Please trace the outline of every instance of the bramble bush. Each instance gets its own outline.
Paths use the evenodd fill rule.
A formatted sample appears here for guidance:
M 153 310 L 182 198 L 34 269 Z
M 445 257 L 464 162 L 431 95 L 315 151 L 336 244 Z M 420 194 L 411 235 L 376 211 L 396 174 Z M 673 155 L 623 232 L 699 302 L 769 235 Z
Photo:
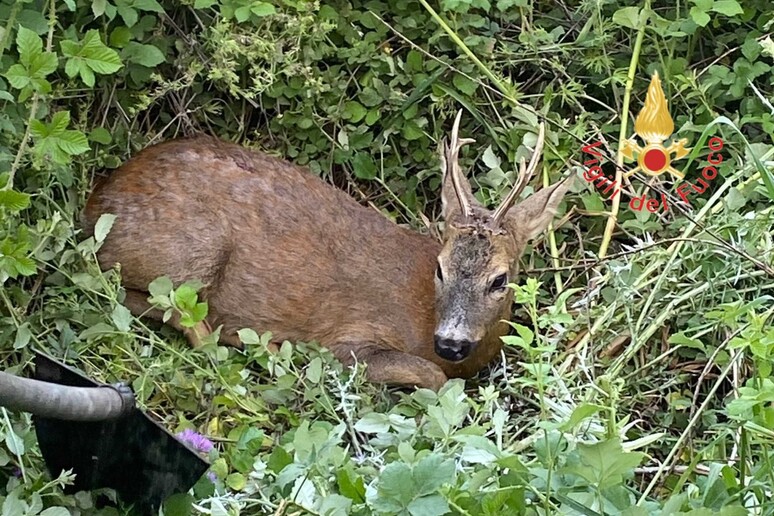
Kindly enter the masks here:
M 194 429 L 213 440 L 210 477 L 164 503 L 163 514 L 406 514 L 710 515 L 774 514 L 773 412 L 774 302 L 772 135 L 774 131 L 772 11 L 765 0 L 538 2 L 523 0 L 372 0 L 367 2 L 276 0 L 0 0 L 0 354 L 5 372 L 26 374 L 34 349 L 43 349 L 103 381 L 130 381 L 141 406 L 155 414 L 170 431 Z M 516 306 L 503 356 L 472 381 L 451 380 L 441 392 L 388 389 L 363 382 L 362 366 L 349 371 L 313 343 L 284 343 L 276 355 L 266 352 L 270 336 L 243 329 L 244 352 L 211 344 L 192 351 L 172 329 L 146 326 L 123 306 L 119 270 L 101 272 L 94 257 L 112 222 L 104 217 L 92 239 L 80 234 L 79 213 L 95 179 L 150 143 L 203 131 L 287 158 L 319 175 L 398 222 L 426 231 L 438 221 L 440 173 L 436 151 L 458 108 L 464 110 L 462 133 L 478 140 L 463 158 L 481 202 L 494 204 L 509 190 L 519 158 L 529 155 L 539 119 L 548 124 L 544 166 L 534 184 L 551 184 L 583 162 L 582 145 L 602 140 L 607 172 L 613 171 L 620 142 L 629 138 L 652 72 L 659 71 L 679 137 L 688 138 L 693 154 L 680 165 L 693 175 L 708 158 L 707 138 L 722 137 L 724 160 L 708 192 L 666 212 L 630 211 L 629 196 L 666 194 L 676 202 L 671 178 L 634 175 L 619 207 L 579 179 L 549 234 L 529 248 L 514 292 Z M 92 493 L 63 494 L 68 474 L 53 480 L 44 469 L 29 416 L 0 408 L 0 512 L 5 515 L 124 514 L 127 507 L 98 507 Z M 193 288 L 158 281 L 152 294 L 165 309 L 181 311 L 192 324 L 204 310 Z

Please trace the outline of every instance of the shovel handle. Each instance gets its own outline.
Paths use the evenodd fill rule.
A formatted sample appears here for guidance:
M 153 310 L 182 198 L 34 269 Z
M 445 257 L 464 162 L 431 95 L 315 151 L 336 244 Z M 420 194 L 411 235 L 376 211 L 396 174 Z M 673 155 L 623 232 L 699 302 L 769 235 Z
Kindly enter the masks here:
M 134 395 L 129 387 L 122 384 L 93 387 L 74 387 L 27 378 L 19 377 L 0 371 L 0 406 L 32 413 L 42 417 L 72 421 L 100 421 L 117 418 L 128 413 L 134 406 Z

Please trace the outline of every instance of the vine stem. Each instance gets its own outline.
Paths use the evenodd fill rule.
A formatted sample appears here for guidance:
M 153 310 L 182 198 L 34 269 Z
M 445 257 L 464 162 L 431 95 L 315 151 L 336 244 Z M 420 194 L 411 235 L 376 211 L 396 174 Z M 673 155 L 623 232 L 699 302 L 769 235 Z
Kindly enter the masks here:
M 19 12 L 21 8 L 21 1 L 17 0 L 12 7 L 7 20 L 2 38 L 0 41 L 0 58 L 2 58 L 9 40 L 12 30 L 17 18 Z
M 559 260 L 559 253 L 556 242 L 556 237 L 553 223 L 550 223 L 547 232 L 550 249 L 550 254 L 553 268 L 556 269 L 554 273 L 554 278 L 557 294 L 558 295 L 563 292 L 563 283 L 561 273 L 559 269 L 560 265 Z M 546 168 L 544 165 L 542 177 L 544 188 L 549 186 L 549 176 Z
M 481 70 L 494 84 L 504 97 L 513 102 L 518 104 L 512 93 L 481 60 L 477 57 L 457 34 L 446 22 L 429 4 L 426 0 L 419 0 L 423 7 L 428 11 L 431 16 L 444 30 L 455 43 Z
M 704 401 L 691 419 L 666 458 L 662 461 L 652 479 L 637 501 L 637 506 L 642 506 L 650 493 L 659 482 L 664 472 L 672 461 L 683 444 L 693 430 L 699 420 L 713 399 L 715 394 L 718 390 L 734 364 L 742 355 L 744 349 L 739 349 L 730 360 L 718 377 L 716 381 L 706 396 Z
M 647 24 L 647 18 L 645 14 L 650 8 L 650 0 L 645 0 L 643 8 L 640 12 L 639 27 L 632 54 L 625 87 L 619 136 L 619 143 L 616 161 L 615 184 L 620 184 L 622 180 L 623 161 L 624 157 L 622 153 L 623 143 L 627 137 L 628 129 L 629 108 L 633 86 Z M 619 195 L 614 196 L 598 254 L 599 258 L 603 258 L 606 254 L 616 226 L 621 196 Z
M 14 177 L 20 166 L 22 157 L 26 153 L 27 145 L 30 135 L 30 127 L 31 123 L 35 118 L 35 113 L 37 112 L 38 100 L 38 94 L 34 93 L 30 110 L 30 114 L 28 118 L 24 134 L 20 143 L 19 148 L 10 169 L 6 185 L 0 190 L 9 190 L 13 189 Z
M 0 190 L 12 190 L 15 175 L 21 164 L 22 158 L 26 151 L 30 136 L 30 130 L 31 122 L 36 119 L 37 110 L 40 97 L 38 93 L 34 91 L 31 104 L 29 116 L 26 124 L 25 131 L 13 162 L 10 169 L 6 185 Z M 49 0 L 49 5 L 50 13 L 48 23 L 49 27 L 46 44 L 46 51 L 51 53 L 53 46 L 53 37 L 56 24 L 56 0 Z

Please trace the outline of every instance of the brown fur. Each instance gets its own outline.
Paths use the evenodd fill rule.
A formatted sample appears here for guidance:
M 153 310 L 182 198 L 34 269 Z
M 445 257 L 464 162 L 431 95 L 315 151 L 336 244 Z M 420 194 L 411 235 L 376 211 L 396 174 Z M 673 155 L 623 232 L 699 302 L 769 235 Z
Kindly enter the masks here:
M 112 213 L 118 217 L 98 256 L 103 269 L 120 263 L 129 308 L 136 316 L 147 312 L 147 285 L 159 276 L 168 276 L 176 285 L 189 280 L 203 281 L 202 297 L 210 306 L 206 324 L 196 330 L 222 325 L 221 341 L 239 347 L 236 331 L 246 327 L 272 332 L 275 340 L 319 341 L 346 364 L 356 358 L 367 363 L 371 381 L 438 388 L 450 377 L 470 377 L 486 365 L 500 349 L 500 337 L 507 329 L 496 320 L 507 318 L 511 302 L 504 303 L 492 318 L 493 323 L 477 350 L 461 362 L 448 362 L 434 353 L 433 343 L 436 324 L 434 273 L 442 246 L 433 238 L 402 228 L 301 168 L 262 153 L 208 137 L 173 140 L 143 150 L 95 187 L 84 212 L 84 228 L 89 235 L 101 213 Z M 195 343 L 197 337 L 188 329 L 187 337 Z

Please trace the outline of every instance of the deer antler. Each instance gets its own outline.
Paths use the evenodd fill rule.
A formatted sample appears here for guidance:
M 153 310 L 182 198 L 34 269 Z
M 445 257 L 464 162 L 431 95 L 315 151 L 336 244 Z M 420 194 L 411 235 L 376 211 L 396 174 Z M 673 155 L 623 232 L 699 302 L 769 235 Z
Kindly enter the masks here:
M 445 172 L 451 174 L 452 184 L 455 193 L 460 206 L 463 218 L 467 218 L 472 214 L 469 200 L 466 195 L 462 185 L 462 181 L 468 180 L 462 176 L 461 169 L 458 162 L 459 151 L 465 145 L 476 141 L 470 138 L 459 138 L 459 126 L 463 110 L 459 110 L 452 129 L 451 140 L 445 151 L 446 155 L 444 160 L 446 165 Z
M 508 195 L 495 211 L 491 218 L 492 227 L 498 227 L 503 218 L 529 182 L 535 171 L 539 162 L 542 152 L 544 143 L 545 129 L 544 124 L 541 122 L 539 126 L 538 137 L 533 153 L 528 166 L 526 168 L 524 157 L 520 161 L 519 177 L 516 184 Z

